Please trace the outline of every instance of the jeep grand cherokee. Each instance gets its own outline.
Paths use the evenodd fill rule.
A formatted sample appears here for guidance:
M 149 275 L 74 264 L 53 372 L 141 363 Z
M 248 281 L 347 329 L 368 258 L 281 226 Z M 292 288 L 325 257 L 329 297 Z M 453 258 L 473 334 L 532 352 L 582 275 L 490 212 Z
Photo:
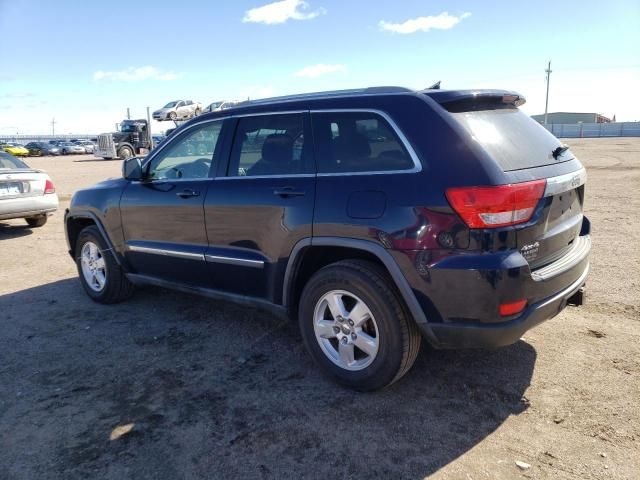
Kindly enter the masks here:
M 297 317 L 304 343 L 314 360 L 336 379 L 358 390 L 374 390 L 393 383 L 411 368 L 423 339 L 436 348 L 493 347 L 515 343 L 525 331 L 557 314 L 569 303 L 579 303 L 588 271 L 590 223 L 583 214 L 586 171 L 570 150 L 518 108 L 525 100 L 518 93 L 492 90 L 410 90 L 398 87 L 373 88 L 303 95 L 243 103 L 229 110 L 202 115 L 178 128 L 172 137 L 143 160 L 131 157 L 123 164 L 123 178 L 110 180 L 76 193 L 66 214 L 67 239 L 85 292 L 98 303 L 120 302 L 131 295 L 135 285 L 148 284 L 266 307 Z

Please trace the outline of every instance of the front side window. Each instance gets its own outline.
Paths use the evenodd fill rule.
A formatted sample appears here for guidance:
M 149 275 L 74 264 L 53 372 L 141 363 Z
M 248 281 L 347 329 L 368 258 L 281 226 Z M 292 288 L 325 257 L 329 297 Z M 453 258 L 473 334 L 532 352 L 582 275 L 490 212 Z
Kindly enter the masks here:
M 411 157 L 391 126 L 382 116 L 372 112 L 326 112 L 328 113 L 313 113 L 313 128 L 318 147 L 318 173 L 342 173 L 408 170 L 414 167 L 414 163 Z
M 304 114 L 275 114 L 270 115 L 240 118 L 236 131 L 229 170 L 229 176 L 244 176 L 289 175 L 307 173 L 313 170 L 309 164 L 310 154 L 310 142 L 305 141 L 304 130 Z
M 155 180 L 192 179 L 207 178 L 215 158 L 215 153 L 223 123 L 218 121 L 196 127 L 181 135 L 152 159 L 148 169 L 148 179 Z

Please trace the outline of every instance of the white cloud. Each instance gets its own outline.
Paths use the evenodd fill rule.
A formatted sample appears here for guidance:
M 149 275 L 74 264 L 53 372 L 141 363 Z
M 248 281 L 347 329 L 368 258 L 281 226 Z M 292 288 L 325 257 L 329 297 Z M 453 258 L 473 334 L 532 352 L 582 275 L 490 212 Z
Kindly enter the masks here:
M 164 71 L 152 66 L 143 66 L 141 67 L 130 67 L 126 69 L 118 71 L 95 71 L 92 78 L 97 81 L 105 80 L 122 81 L 135 81 L 150 80 L 148 79 L 166 81 L 175 80 L 181 77 L 183 75 L 169 71 Z
M 318 64 L 314 65 L 308 66 L 294 73 L 294 76 L 298 77 L 311 78 L 315 78 L 324 75 L 333 73 L 342 72 L 346 71 L 346 66 L 342 64 Z
M 306 20 L 314 18 L 326 12 L 325 8 L 321 8 L 311 11 L 308 3 L 304 0 L 281 0 L 258 7 L 247 10 L 242 21 L 246 23 L 262 23 L 270 25 L 284 23 L 290 19 L 297 20 Z
M 379 22 L 380 29 L 384 31 L 390 31 L 395 33 L 406 34 L 414 33 L 418 31 L 426 32 L 432 29 L 445 30 L 450 29 L 457 25 L 461 20 L 471 16 L 471 12 L 466 12 L 459 16 L 451 15 L 447 12 L 442 12 L 441 14 L 434 16 L 419 17 L 407 20 L 402 23 L 392 23 L 384 21 Z

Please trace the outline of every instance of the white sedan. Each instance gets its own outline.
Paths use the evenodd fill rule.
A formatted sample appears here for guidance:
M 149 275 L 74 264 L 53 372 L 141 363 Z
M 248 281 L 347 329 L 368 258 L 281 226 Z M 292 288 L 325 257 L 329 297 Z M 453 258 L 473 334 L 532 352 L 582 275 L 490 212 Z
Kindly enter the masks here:
M 42 227 L 47 221 L 48 216 L 58 208 L 58 199 L 53 182 L 45 172 L 31 168 L 21 160 L 6 153 L 0 151 L 0 220 L 24 218 L 30 227 Z

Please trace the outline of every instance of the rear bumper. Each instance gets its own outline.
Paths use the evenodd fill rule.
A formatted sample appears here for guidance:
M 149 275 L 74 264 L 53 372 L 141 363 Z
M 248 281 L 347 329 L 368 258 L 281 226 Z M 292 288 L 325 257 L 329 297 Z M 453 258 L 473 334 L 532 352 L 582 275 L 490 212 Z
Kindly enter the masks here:
M 0 200 L 0 220 L 19 218 L 24 218 L 41 215 L 55 211 L 58 207 L 58 198 L 56 194 L 49 194 L 40 196 Z
M 516 342 L 525 331 L 556 315 L 567 305 L 567 301 L 585 284 L 589 269 L 590 237 L 590 223 L 585 218 L 580 235 L 576 238 L 573 248 L 562 257 L 549 265 L 533 270 L 520 251 L 508 250 L 491 253 L 468 253 L 446 252 L 433 262 L 433 257 L 408 256 L 396 255 L 396 260 L 401 266 L 426 317 L 426 322 L 418 325 L 427 339 L 438 348 L 495 347 L 507 345 Z M 523 311 L 511 316 L 499 315 L 500 305 L 526 300 L 526 306 Z
M 589 270 L 589 264 L 587 263 L 580 277 L 572 284 L 553 295 L 528 307 L 518 318 L 500 323 L 441 323 L 429 325 L 438 340 L 439 348 L 492 348 L 509 345 L 519 340 L 526 331 L 543 322 L 554 317 L 567 306 L 567 301 L 585 285 Z

